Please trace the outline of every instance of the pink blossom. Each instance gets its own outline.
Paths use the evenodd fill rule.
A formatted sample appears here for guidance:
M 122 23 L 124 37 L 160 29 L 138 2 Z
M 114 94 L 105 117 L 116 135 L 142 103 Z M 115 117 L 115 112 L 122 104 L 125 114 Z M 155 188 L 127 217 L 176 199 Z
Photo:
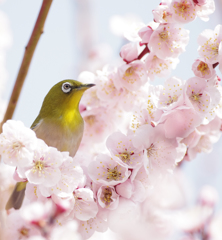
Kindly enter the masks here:
M 196 16 L 196 10 L 193 3 L 193 0 L 173 0 L 170 7 L 173 14 L 173 18 L 179 23 L 187 23 L 192 21 L 195 20 Z
M 80 221 L 79 224 L 79 231 L 83 238 L 83 239 L 87 239 L 91 237 L 94 233 L 95 231 L 100 232 L 106 232 L 108 228 L 108 223 L 101 217 L 99 213 L 95 216 L 96 217 L 90 219 L 86 221 Z
M 221 98 L 218 104 L 215 109 L 215 112 L 218 117 L 222 119 L 222 98 Z M 221 96 L 222 96 L 222 88 L 219 84 L 218 89 L 218 90 Z
M 74 191 L 72 200 L 71 201 L 71 211 L 69 215 L 69 217 L 73 218 L 74 217 L 78 219 L 78 220 L 85 221 L 89 220 L 91 218 L 95 217 L 98 211 L 98 207 L 96 201 L 95 203 L 93 193 L 90 189 L 84 188 L 79 188 Z
M 110 111 L 108 111 L 103 107 L 97 107 L 99 108 L 94 108 L 83 112 L 82 115 L 83 118 L 85 123 L 84 128 L 84 133 L 82 141 L 82 143 L 87 145 L 88 144 L 94 142 L 98 142 L 103 140 L 114 128 L 114 119 L 115 115 Z
M 209 79 L 216 76 L 216 72 L 213 68 L 212 64 L 207 63 L 205 59 L 201 58 L 200 59 L 196 59 L 192 66 L 192 69 L 194 73 L 197 77 L 206 78 L 204 79 Z
M 30 165 L 32 161 L 33 155 L 34 157 L 34 150 L 36 147 L 37 143 L 37 139 L 35 133 L 30 128 L 26 128 L 23 123 L 19 121 L 9 120 L 3 125 L 3 131 L 1 135 L 0 136 L 0 153 L 4 162 L 5 163 L 12 166 L 25 167 Z
M 39 188 L 39 185 L 35 185 L 28 182 L 26 186 L 25 195 L 26 198 L 32 202 L 39 201 L 43 202 L 47 200 L 48 199 L 44 196 L 42 194 Z M 51 196 L 50 195 L 49 193 L 47 197 Z
M 188 136 L 191 132 L 193 132 L 196 127 L 199 126 L 203 119 L 193 108 L 185 106 L 181 106 L 166 112 L 163 114 L 158 122 L 158 124 L 163 124 L 164 126 L 165 136 L 168 138 L 174 138 L 179 137 L 183 138 Z
M 126 167 L 131 168 L 135 168 L 142 165 L 144 156 L 143 151 L 137 149 L 133 146 L 132 141 L 132 136 L 126 136 L 120 132 L 116 132 L 109 136 L 106 143 L 107 147 L 112 154 L 120 159 Z
M 204 79 L 196 77 L 194 77 L 187 80 L 185 86 L 184 90 L 185 92 L 185 101 L 187 106 L 192 107 L 194 108 L 197 113 L 206 118 L 207 122 L 214 118 L 215 114 L 213 110 L 218 104 L 220 100 L 221 96 L 218 90 L 217 91 L 217 87 L 208 85 L 207 83 Z
M 206 125 L 200 125 L 188 138 L 183 140 L 183 141 L 188 147 L 187 156 L 188 160 L 191 160 L 195 158 L 197 153 L 206 152 L 204 153 L 209 153 L 211 152 L 213 148 L 213 144 L 216 143 L 219 139 L 221 135 L 221 130 L 220 132 L 221 125 L 221 121 L 222 120 L 217 117 L 216 117 Z
M 139 60 L 138 60 L 131 63 L 123 65 L 122 66 L 118 68 L 119 82 L 120 86 L 123 88 L 125 88 L 130 91 L 135 91 L 137 90 L 143 85 L 147 82 L 147 76 L 145 68 L 144 63 Z
M 156 78 L 154 77 L 166 77 L 171 73 L 171 69 L 174 69 L 179 62 L 179 59 L 175 58 L 176 59 L 171 58 L 165 59 L 158 58 L 155 54 L 156 53 L 151 52 L 146 58 L 145 61 L 145 65 L 148 72 L 148 76 L 151 81 L 152 81 Z
M 130 178 L 132 182 L 137 181 L 139 181 L 143 186 L 145 190 L 145 192 L 143 196 L 145 198 L 147 197 L 148 189 L 152 188 L 152 184 L 151 184 L 149 176 L 150 176 L 148 170 L 145 166 L 142 166 L 139 170 L 138 168 L 136 172 L 135 169 L 132 173 Z
M 116 185 L 123 182 L 127 180 L 130 175 L 130 171 L 128 171 L 128 169 L 125 164 L 124 164 L 116 157 L 115 156 L 111 157 L 107 155 L 103 154 L 99 154 L 94 161 L 90 163 L 88 169 L 88 173 L 90 177 L 95 183 L 102 184 L 107 186 L 111 186 Z
M 41 184 L 45 186 L 46 187 L 50 187 L 58 183 L 61 177 L 61 172 L 59 168 L 61 165 L 63 161 L 63 157 L 61 153 L 55 148 L 51 147 L 47 147 L 47 145 L 43 146 L 41 146 L 37 151 L 36 149 L 32 162 L 29 167 L 23 168 L 18 168 L 18 172 L 21 178 L 22 177 L 27 178 L 29 182 L 37 185 Z
M 70 196 L 73 192 L 80 184 L 83 180 L 84 177 L 82 168 L 76 164 L 73 160 L 73 158 L 69 157 L 69 153 L 67 152 L 62 152 L 64 160 L 61 166 L 60 167 L 61 177 L 58 183 L 53 186 L 50 187 L 40 186 L 40 190 L 42 195 L 46 197 L 50 196 L 54 194 L 61 197 L 65 197 Z
M 193 0 L 194 2 L 195 7 L 197 15 L 198 16 L 204 21 L 208 21 L 209 19 L 208 15 L 212 14 L 215 10 L 215 5 L 214 0 Z
M 126 63 L 131 62 L 136 59 L 137 59 L 138 55 L 138 48 L 137 43 L 129 43 L 125 45 L 121 48 L 120 55 L 121 57 Z
M 97 81 L 97 95 L 100 101 L 100 106 L 102 106 L 108 108 L 112 108 L 116 106 L 121 99 L 125 97 L 126 92 L 123 88 L 119 87 L 118 84 L 115 83 L 118 82 L 118 78 L 117 74 L 113 73 L 112 74 L 108 74 L 107 76 L 102 75 L 98 76 Z
M 155 55 L 159 58 L 163 59 L 170 58 L 177 58 L 181 53 L 185 51 L 185 48 L 188 43 L 189 39 L 189 31 L 184 29 L 180 26 L 176 24 L 160 24 L 158 28 L 155 30 L 151 36 L 148 46 L 151 52 L 155 53 Z
M 146 192 L 145 188 L 141 182 L 137 180 L 133 179 L 135 180 L 132 182 L 129 180 L 116 186 L 116 190 L 119 195 L 125 198 L 130 199 L 135 202 L 142 202 L 145 200 L 146 196 Z
M 125 198 L 130 199 L 132 197 L 133 191 L 133 186 L 130 180 L 128 180 L 123 183 L 116 186 L 116 190 L 119 195 Z
M 139 37 L 140 35 L 141 40 L 140 45 L 143 45 L 148 43 L 151 36 L 154 30 L 149 26 L 144 26 L 146 27 L 141 28 L 138 33 Z
M 218 56 L 219 54 L 218 58 L 219 64 L 219 69 L 222 74 L 222 44 L 219 44 L 219 46 L 218 51 L 219 49 Z
M 154 17 L 154 21 L 160 23 L 171 23 L 175 22 L 175 21 L 172 16 L 172 12 L 171 9 L 170 9 L 168 4 L 161 4 L 157 6 L 152 12 Z
M 140 126 L 146 124 L 151 124 L 151 126 L 153 122 L 157 122 L 160 118 L 163 113 L 163 111 L 157 108 L 157 102 L 158 100 L 155 94 L 155 92 L 156 88 L 154 86 L 150 85 L 149 88 L 148 99 L 145 100 L 147 101 L 142 102 L 140 106 L 138 106 L 136 110 L 134 112 L 131 125 L 131 128 L 135 130 L 136 129 Z
M 151 171 L 161 171 L 163 172 L 174 168 L 177 163 L 182 160 L 185 154 L 186 150 L 185 145 L 178 144 L 175 139 L 166 139 L 164 131 L 164 126 L 160 125 L 153 127 L 149 125 L 144 125 L 136 130 L 135 137 L 133 140 L 133 145 L 138 148 L 146 150 L 146 153 L 148 161 L 146 164 L 147 169 Z
M 214 30 L 207 29 L 205 30 L 199 35 L 198 40 L 199 47 L 198 48 L 199 55 L 204 58 L 206 58 L 209 63 L 213 64 L 219 61 L 219 51 L 220 45 L 222 38 L 222 27 L 221 25 L 217 25 Z
M 116 192 L 115 188 L 111 186 L 102 186 L 98 189 L 97 196 L 98 202 L 102 208 L 106 208 L 110 210 L 112 210 L 118 207 L 119 200 L 119 196 Z
M 178 78 L 174 77 L 167 79 L 164 84 L 164 86 L 160 85 L 159 88 L 158 94 L 159 98 L 158 104 L 158 108 L 165 110 L 173 109 L 174 108 L 178 106 L 183 105 L 184 101 L 183 95 L 184 81 Z
M 36 235 L 40 235 L 40 231 L 22 218 L 21 216 L 21 212 L 19 211 L 14 211 L 7 217 L 6 221 L 6 225 L 7 227 L 5 228 L 4 239 L 11 240 L 19 239 L 20 240 L 24 240 L 32 236 Z

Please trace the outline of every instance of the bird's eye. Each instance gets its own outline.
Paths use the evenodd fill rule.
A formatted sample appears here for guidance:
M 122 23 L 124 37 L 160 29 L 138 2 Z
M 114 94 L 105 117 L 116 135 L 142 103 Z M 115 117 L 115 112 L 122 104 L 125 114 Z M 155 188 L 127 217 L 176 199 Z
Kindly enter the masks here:
M 69 93 L 72 89 L 72 85 L 71 87 L 70 83 L 66 82 L 67 83 L 63 83 L 62 87 L 62 91 L 65 93 Z

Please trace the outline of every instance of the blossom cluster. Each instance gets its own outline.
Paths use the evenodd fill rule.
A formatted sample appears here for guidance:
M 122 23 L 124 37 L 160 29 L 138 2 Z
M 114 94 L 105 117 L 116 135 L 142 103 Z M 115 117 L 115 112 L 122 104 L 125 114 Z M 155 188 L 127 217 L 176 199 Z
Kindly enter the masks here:
M 85 123 L 84 135 L 79 150 L 73 159 L 67 152 L 60 152 L 56 149 L 47 145 L 41 140 L 36 138 L 35 133 L 20 122 L 11 120 L 3 125 L 3 132 L 0 136 L 0 153 L 5 164 L 15 167 L 14 180 L 26 183 L 25 200 L 21 209 L 17 211 L 10 210 L 7 220 L 12 229 L 6 232 L 7 239 L 49 239 L 62 239 L 62 231 L 66 233 L 63 239 L 68 239 L 75 235 L 77 239 L 87 239 L 100 232 L 105 234 L 109 229 L 121 235 L 121 239 L 147 239 L 147 234 L 153 239 L 166 239 L 174 227 L 186 232 L 195 233 L 214 215 L 212 213 L 216 200 L 207 198 L 209 191 L 205 190 L 197 207 L 188 213 L 184 211 L 177 215 L 173 214 L 173 218 L 178 219 L 176 227 L 171 218 L 161 210 L 184 206 L 178 167 L 182 161 L 191 160 L 200 152 L 210 152 L 214 143 L 218 140 L 221 134 L 222 104 L 222 89 L 215 69 L 219 64 L 219 69 L 222 73 L 222 57 L 221 46 L 222 26 L 218 25 L 214 30 L 206 30 L 199 35 L 198 42 L 199 58 L 194 61 L 192 68 L 194 75 L 186 81 L 174 76 L 168 77 L 178 63 L 180 54 L 184 52 L 189 40 L 189 31 L 184 28 L 184 24 L 193 21 L 197 16 L 206 22 L 215 9 L 214 0 L 162 0 L 159 6 L 153 10 L 154 21 L 146 25 L 142 23 L 133 26 L 125 35 L 130 42 L 123 46 L 120 52 L 121 62 L 116 66 L 107 65 L 95 74 L 88 72 L 81 73 L 78 80 L 82 82 L 93 82 L 97 85 L 85 93 L 80 105 L 80 111 Z M 212 222 L 210 234 L 217 234 L 221 221 L 221 217 Z M 151 85 L 157 77 L 166 78 L 162 85 Z M 195 219 L 186 227 L 193 214 L 202 218 Z M 173 193 L 175 197 L 174 204 L 172 198 L 169 193 Z M 135 233 L 141 232 L 141 236 L 137 237 Z

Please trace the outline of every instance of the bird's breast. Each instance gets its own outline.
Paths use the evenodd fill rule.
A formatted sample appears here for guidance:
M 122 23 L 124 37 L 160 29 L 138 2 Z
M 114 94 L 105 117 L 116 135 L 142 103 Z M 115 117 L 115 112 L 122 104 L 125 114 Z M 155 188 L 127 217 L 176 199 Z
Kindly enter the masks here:
M 84 127 L 84 123 L 82 118 L 79 113 L 79 117 L 74 116 L 70 113 L 67 113 L 67 115 L 65 115 L 55 121 L 48 119 L 42 119 L 37 126 L 33 129 L 36 133 L 37 137 L 45 141 L 45 143 L 49 146 L 55 147 L 56 148 L 60 151 L 68 151 L 70 154 L 70 156 L 74 156 L 80 144 L 82 138 Z

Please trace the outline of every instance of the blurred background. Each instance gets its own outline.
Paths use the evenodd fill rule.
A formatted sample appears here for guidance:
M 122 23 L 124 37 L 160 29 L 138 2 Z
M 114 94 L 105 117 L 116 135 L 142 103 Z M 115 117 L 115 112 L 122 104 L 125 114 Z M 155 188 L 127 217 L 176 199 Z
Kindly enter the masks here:
M 157 5 L 159 1 L 141 0 L 70 0 L 62 1 L 58 0 L 54 0 L 48 15 L 45 26 L 44 33 L 41 37 L 36 50 L 13 118 L 17 120 L 21 120 L 27 127 L 31 125 L 39 111 L 44 97 L 52 86 L 59 81 L 66 79 L 76 79 L 81 71 L 86 70 L 95 72 L 96 69 L 101 69 L 102 65 L 109 63 L 114 63 L 119 61 L 119 53 L 121 46 L 127 42 L 122 35 L 123 18 L 149 23 L 152 19 L 152 11 Z M 2 99 L 0 108 L 2 112 L 10 97 L 11 92 L 21 63 L 25 48 L 32 31 L 43 0 L 38 0 L 32 1 L 28 0 L 10 1 L 0 1 L 0 65 L 1 89 Z M 214 147 L 214 151 L 209 154 L 199 154 L 195 160 L 189 163 L 185 162 L 182 168 L 189 182 L 190 198 L 190 202 L 194 202 L 198 192 L 203 185 L 208 184 L 215 186 L 219 192 L 221 200 L 222 198 L 222 189 L 221 185 L 222 179 L 222 138 Z M 177 68 L 170 74 L 185 80 L 193 76 L 191 68 L 193 61 L 198 57 L 197 48 L 197 36 L 205 29 L 214 29 L 216 25 L 222 23 L 221 15 L 222 7 L 222 1 L 215 0 L 216 10 L 214 14 L 210 15 L 210 21 L 204 22 L 198 18 L 195 21 L 185 25 L 184 27 L 190 30 L 190 41 L 185 53 L 180 56 L 180 62 Z M 221 209 L 221 204 L 218 204 L 218 208 Z

